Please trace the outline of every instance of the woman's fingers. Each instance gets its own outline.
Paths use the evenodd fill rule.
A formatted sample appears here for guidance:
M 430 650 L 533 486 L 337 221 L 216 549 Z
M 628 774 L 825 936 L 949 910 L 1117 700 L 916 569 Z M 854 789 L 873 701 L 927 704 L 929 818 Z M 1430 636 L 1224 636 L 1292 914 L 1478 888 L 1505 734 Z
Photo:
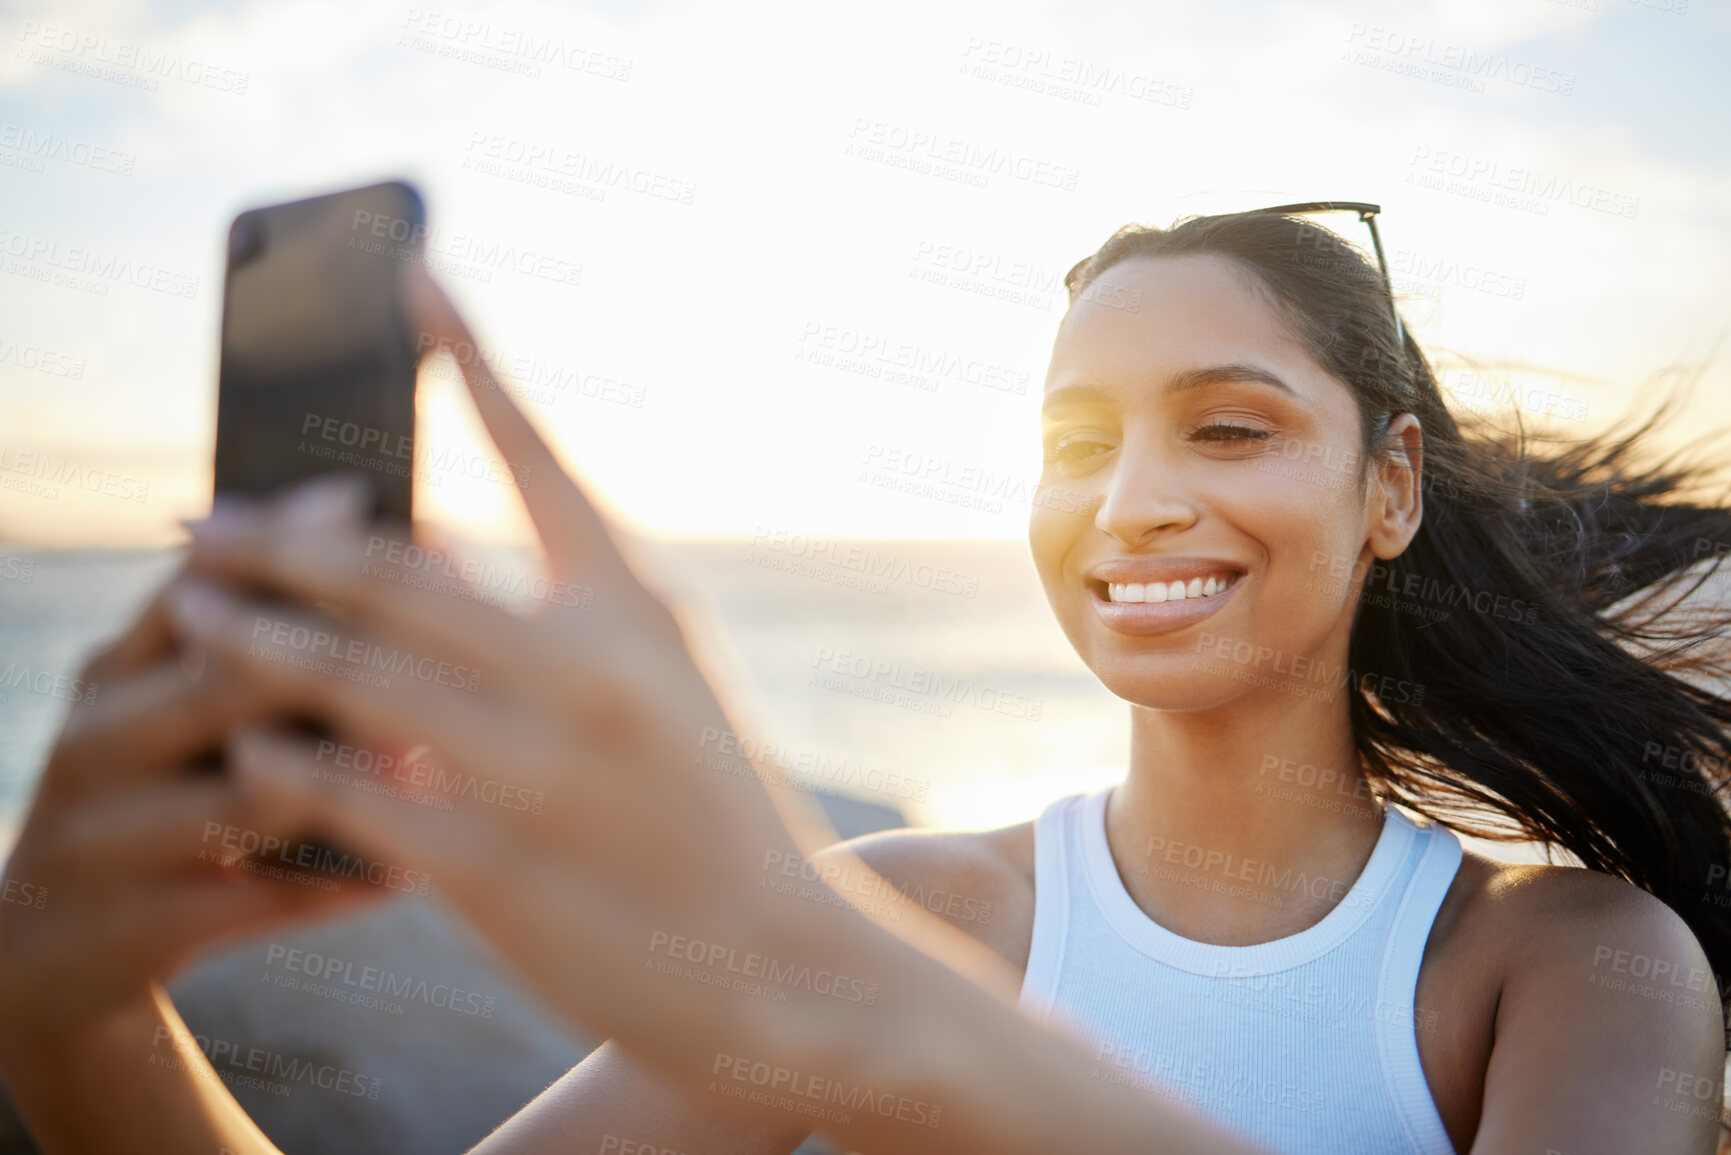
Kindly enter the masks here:
M 420 329 L 455 356 L 479 414 L 499 452 L 527 478 L 519 489 L 545 550 L 552 575 L 561 581 L 581 577 L 601 586 L 637 582 L 599 512 L 528 419 L 503 390 L 478 352 L 479 348 L 460 314 L 431 276 L 417 265 L 407 270 L 406 294 L 412 319 Z
M 219 749 L 224 731 L 262 706 L 257 696 L 240 683 L 207 666 L 194 676 L 179 661 L 167 657 L 139 674 L 105 683 L 91 700 L 73 705 L 67 716 L 56 765 L 62 768 L 45 787 L 77 793 L 109 791 L 116 782 L 179 776 L 205 756 Z
M 191 590 L 174 608 L 183 632 L 205 649 L 224 675 L 237 677 L 258 692 L 278 716 L 298 714 L 326 721 L 355 740 L 379 743 L 430 743 L 462 761 L 484 763 L 499 739 L 496 729 L 500 716 L 521 712 L 506 696 L 493 693 L 493 683 L 509 681 L 504 669 L 485 670 L 394 644 L 373 634 L 296 607 L 255 602 L 208 583 Z
M 122 635 L 94 654 L 86 664 L 83 675 L 85 679 L 99 684 L 154 663 L 173 651 L 175 642 L 169 608 L 178 574 L 154 593 L 139 614 Z
M 362 775 L 333 774 L 312 739 L 256 727 L 238 729 L 228 745 L 229 757 L 249 810 L 277 829 L 315 829 L 351 853 L 365 855 L 387 872 L 418 873 L 418 867 L 436 856 L 442 877 L 448 875 L 455 889 L 491 873 L 501 858 L 492 823 L 476 823 L 470 813 L 404 798 L 396 789 L 380 789 L 382 781 Z
M 322 479 L 291 492 L 278 509 L 233 510 L 195 528 L 191 566 L 198 575 L 242 587 L 263 587 L 302 603 L 326 605 L 421 652 L 442 654 L 475 668 L 489 668 L 529 691 L 552 684 L 555 670 L 569 666 L 570 656 L 595 649 L 578 640 L 605 624 L 592 593 L 559 581 L 539 587 L 544 611 L 530 619 L 477 597 L 458 577 L 448 577 L 454 557 L 398 539 L 379 526 L 365 532 L 344 510 L 344 485 Z

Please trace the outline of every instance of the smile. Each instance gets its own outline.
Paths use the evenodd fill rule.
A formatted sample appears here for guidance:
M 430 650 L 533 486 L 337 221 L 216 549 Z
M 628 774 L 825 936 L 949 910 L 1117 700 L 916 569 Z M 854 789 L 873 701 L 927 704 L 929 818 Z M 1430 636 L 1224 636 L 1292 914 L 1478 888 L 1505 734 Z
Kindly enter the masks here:
M 1159 603 L 1212 597 L 1230 588 L 1240 575 L 1231 571 L 1218 574 L 1192 578 L 1187 582 L 1182 581 L 1139 583 L 1105 583 L 1109 601 L 1113 603 Z
M 1096 579 L 1088 581 L 1089 603 L 1102 624 L 1114 633 L 1137 637 L 1146 637 L 1176 632 L 1213 616 L 1232 600 L 1243 586 L 1246 574 L 1241 571 L 1223 569 L 1169 581 L 1131 582 L 1112 582 Z

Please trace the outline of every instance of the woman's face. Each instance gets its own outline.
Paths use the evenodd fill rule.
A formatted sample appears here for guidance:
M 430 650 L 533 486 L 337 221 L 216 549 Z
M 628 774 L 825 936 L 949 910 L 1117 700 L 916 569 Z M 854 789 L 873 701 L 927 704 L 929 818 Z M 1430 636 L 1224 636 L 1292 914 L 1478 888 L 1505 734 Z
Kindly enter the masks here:
M 1103 272 L 1060 325 L 1046 384 L 1042 424 L 1044 471 L 1030 521 L 1030 546 L 1050 603 L 1079 655 L 1113 692 L 1132 702 L 1163 709 L 1201 709 L 1281 681 L 1334 691 L 1344 675 L 1354 589 L 1371 555 L 1373 477 L 1362 483 L 1359 417 L 1350 391 L 1316 362 L 1237 263 L 1212 255 L 1130 258 Z

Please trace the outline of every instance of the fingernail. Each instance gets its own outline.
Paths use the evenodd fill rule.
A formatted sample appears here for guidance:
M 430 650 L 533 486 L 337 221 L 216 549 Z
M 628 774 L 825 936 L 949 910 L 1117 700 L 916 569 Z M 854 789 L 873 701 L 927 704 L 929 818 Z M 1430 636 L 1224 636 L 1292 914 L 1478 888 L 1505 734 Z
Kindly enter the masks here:
M 349 475 L 329 475 L 316 478 L 301 485 L 288 495 L 282 507 L 282 519 L 288 530 L 325 529 L 341 524 L 358 522 L 369 497 L 368 488 L 363 480 Z
M 201 582 L 188 582 L 180 588 L 174 599 L 174 611 L 177 619 L 193 634 L 208 634 L 214 632 L 233 607 L 234 601 L 215 587 Z
M 189 533 L 195 546 L 205 547 L 226 543 L 235 539 L 250 514 L 244 505 L 218 499 L 213 505 L 212 512 L 208 517 L 200 519 L 181 519 L 180 523 Z

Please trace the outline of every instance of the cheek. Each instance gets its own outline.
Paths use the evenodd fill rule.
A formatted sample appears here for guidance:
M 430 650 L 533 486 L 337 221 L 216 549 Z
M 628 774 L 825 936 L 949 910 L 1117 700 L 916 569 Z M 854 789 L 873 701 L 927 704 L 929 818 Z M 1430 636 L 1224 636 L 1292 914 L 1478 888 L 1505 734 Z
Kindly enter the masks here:
M 1064 487 L 1061 482 L 1049 484 L 1042 480 L 1030 512 L 1028 535 L 1030 549 L 1037 571 L 1048 590 L 1063 581 L 1062 567 L 1066 554 L 1091 523 L 1087 516 L 1088 498 L 1086 494 Z
M 1266 552 L 1265 605 L 1272 611 L 1267 621 L 1305 622 L 1336 617 L 1349 592 L 1345 577 L 1356 563 L 1363 544 L 1363 506 L 1350 476 L 1294 474 L 1264 479 L 1232 505 L 1231 518 L 1241 531 L 1257 540 Z

